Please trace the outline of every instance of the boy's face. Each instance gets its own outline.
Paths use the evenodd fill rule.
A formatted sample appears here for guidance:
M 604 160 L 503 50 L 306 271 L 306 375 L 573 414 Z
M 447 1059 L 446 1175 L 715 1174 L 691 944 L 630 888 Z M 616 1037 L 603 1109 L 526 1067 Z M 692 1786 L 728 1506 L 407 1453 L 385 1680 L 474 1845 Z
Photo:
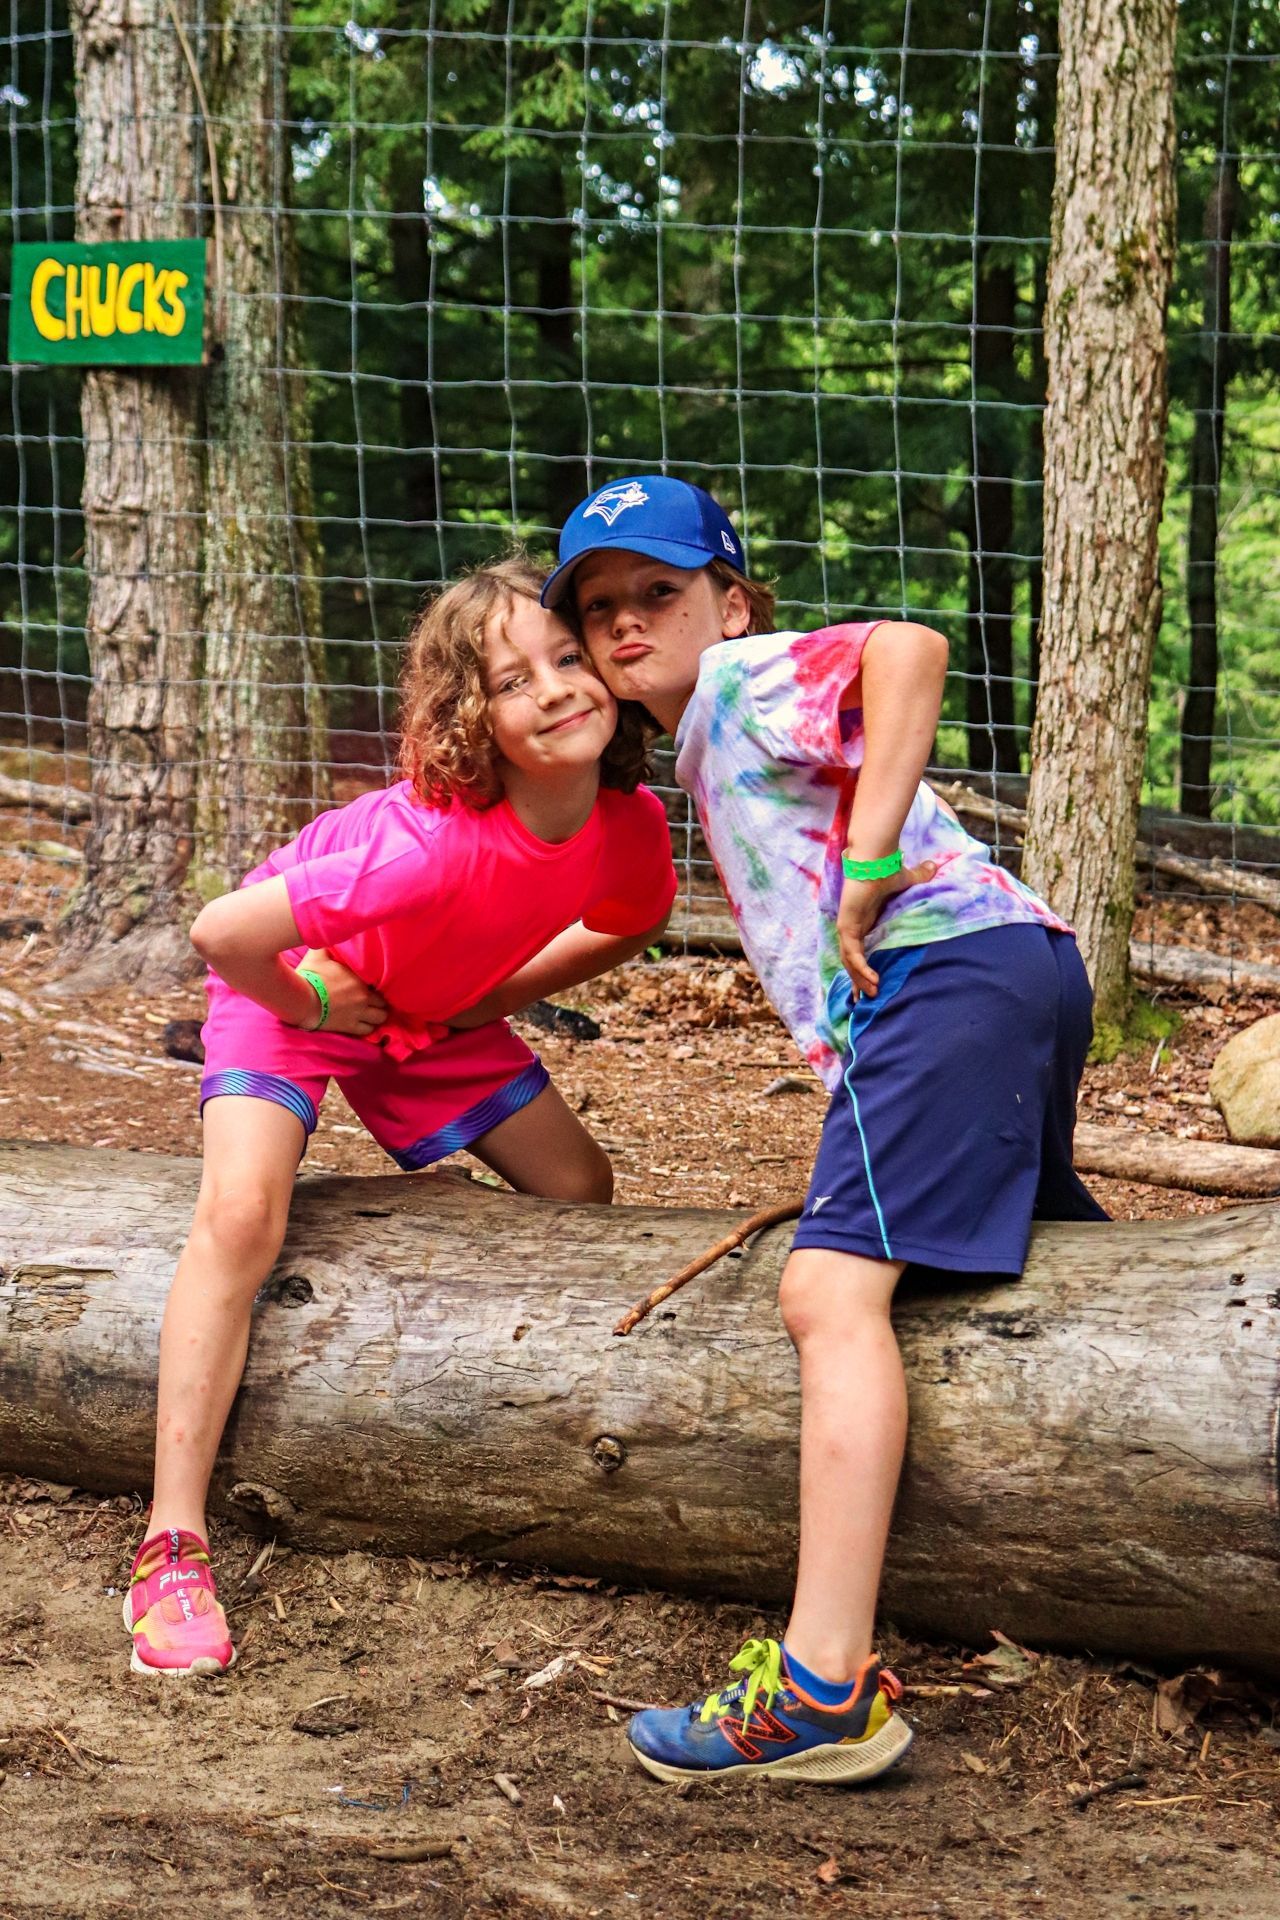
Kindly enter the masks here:
M 746 633 L 751 613 L 746 597 L 736 586 L 721 590 L 708 569 L 682 570 L 626 550 L 608 549 L 587 556 L 574 572 L 572 589 L 581 626 L 593 663 L 616 697 L 639 702 L 661 716 L 662 709 L 686 702 L 693 691 L 702 654 L 725 638 Z
M 485 635 L 484 666 L 494 744 L 503 760 L 517 769 L 546 776 L 579 770 L 599 760 L 614 731 L 618 709 L 608 689 L 590 665 L 582 643 L 561 618 L 521 595 L 513 595 L 504 615 L 493 617 Z

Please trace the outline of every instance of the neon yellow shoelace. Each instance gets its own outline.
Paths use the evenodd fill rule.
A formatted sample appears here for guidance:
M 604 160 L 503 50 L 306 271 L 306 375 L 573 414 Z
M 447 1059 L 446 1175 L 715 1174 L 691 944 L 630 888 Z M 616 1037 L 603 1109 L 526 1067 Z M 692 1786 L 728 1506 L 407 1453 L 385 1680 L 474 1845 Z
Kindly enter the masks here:
M 748 1676 L 741 1698 L 741 1715 L 744 1726 L 748 1723 L 759 1695 L 763 1692 L 765 1708 L 771 1707 L 774 1699 L 784 1688 L 781 1666 L 781 1647 L 777 1641 L 770 1639 L 750 1639 L 729 1663 L 731 1670 Z M 710 1695 L 703 1702 L 699 1716 L 700 1722 L 705 1724 L 737 1705 L 736 1694 L 743 1683 L 737 1682 L 732 1686 Z

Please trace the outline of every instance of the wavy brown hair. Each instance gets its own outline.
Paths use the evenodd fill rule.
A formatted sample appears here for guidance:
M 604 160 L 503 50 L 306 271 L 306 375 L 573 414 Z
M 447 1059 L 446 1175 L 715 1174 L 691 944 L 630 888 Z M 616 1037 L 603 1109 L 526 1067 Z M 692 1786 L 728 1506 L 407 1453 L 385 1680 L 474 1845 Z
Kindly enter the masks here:
M 548 571 L 519 548 L 496 561 L 473 569 L 426 604 L 410 629 L 401 681 L 399 770 L 426 804 L 440 806 L 459 800 L 476 809 L 490 808 L 502 798 L 501 762 L 492 742 L 484 643 L 494 618 L 503 622 L 517 596 L 537 602 Z M 620 725 L 601 758 L 601 784 L 630 794 L 648 773 L 647 744 L 639 727 Z

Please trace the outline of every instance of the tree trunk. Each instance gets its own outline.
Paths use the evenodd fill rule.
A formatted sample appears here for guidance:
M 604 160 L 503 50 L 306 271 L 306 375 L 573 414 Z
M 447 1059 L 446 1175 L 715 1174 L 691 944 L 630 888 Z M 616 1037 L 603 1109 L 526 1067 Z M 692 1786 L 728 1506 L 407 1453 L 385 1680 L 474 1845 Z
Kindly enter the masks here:
M 1130 997 L 1128 942 L 1134 899 L 1134 842 L 1146 739 L 1149 676 L 1160 607 L 1157 537 L 1164 485 L 1165 317 L 1171 272 L 1173 201 L 1173 56 L 1177 0 L 1065 0 L 1060 12 L 1061 64 L 1050 280 L 1045 320 L 1049 389 L 1045 428 L 1045 581 L 1040 684 L 1033 746 L 1026 876 L 1077 929 L 1102 1022 L 1123 1020 Z
M 1218 669 L 1218 636 L 1216 582 L 1219 503 L 1227 386 L 1230 372 L 1230 310 L 1231 245 L 1237 201 L 1239 162 L 1235 155 L 1221 158 L 1204 215 L 1205 261 L 1204 319 L 1199 342 L 1195 421 L 1190 460 L 1187 589 L 1190 640 L 1187 691 L 1181 720 L 1180 803 L 1183 812 L 1207 819 L 1211 817 L 1213 796 L 1212 770 Z
M 199 813 L 199 885 L 207 895 L 226 890 L 275 845 L 297 832 L 329 799 L 322 688 L 318 659 L 320 562 L 312 505 L 304 385 L 290 370 L 299 366 L 289 297 L 296 287 L 285 159 L 288 151 L 281 37 L 286 0 L 220 0 L 210 32 L 209 104 L 217 140 L 224 198 L 224 287 L 214 291 L 219 336 L 208 388 L 208 515 L 205 555 L 205 672 Z
M 60 935 L 66 957 L 79 970 L 67 986 L 99 986 L 124 977 L 143 986 L 189 966 L 187 877 L 193 846 L 197 749 L 202 509 L 201 392 L 198 368 L 86 369 L 83 380 L 85 562 L 89 581 L 87 632 L 91 677 L 88 711 L 92 814 L 83 881 Z M 76 0 L 72 10 L 79 137 L 76 237 L 86 243 L 194 236 L 198 169 L 190 77 L 162 0 Z
M 779 1604 L 793 1579 L 799 1398 L 795 1365 L 773 1301 L 791 1233 L 775 1229 L 705 1275 L 625 1341 L 609 1333 L 623 1309 L 742 1217 L 711 1210 L 567 1206 L 497 1194 L 440 1175 L 301 1180 L 284 1252 L 259 1301 L 247 1371 L 214 1476 L 220 1508 L 302 1545 L 473 1555 Z M 885 1584 L 884 1614 L 905 1630 L 976 1642 L 994 1626 L 1030 1642 L 1178 1661 L 1221 1660 L 1280 1674 L 1276 1433 L 1280 1378 L 1280 1209 L 1264 1203 L 1202 1219 L 1038 1228 L 1023 1282 L 909 1280 L 895 1311 L 912 1393 L 912 1434 Z M 198 1163 L 159 1156 L 10 1145 L 0 1150 L 0 1466 L 112 1492 L 144 1488 L 150 1472 L 156 1344 L 164 1297 L 196 1194 Z

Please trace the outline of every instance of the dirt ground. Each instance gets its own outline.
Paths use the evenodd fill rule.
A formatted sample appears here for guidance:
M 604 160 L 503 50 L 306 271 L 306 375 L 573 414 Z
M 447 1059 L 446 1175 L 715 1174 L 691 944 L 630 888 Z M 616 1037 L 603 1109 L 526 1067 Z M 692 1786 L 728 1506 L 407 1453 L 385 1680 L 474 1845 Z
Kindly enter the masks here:
M 130 1675 L 119 1591 L 142 1526 L 142 1499 L 104 1502 L 81 1490 L 0 1481 L 0 1916 L 300 1915 L 725 1916 L 874 1911 L 897 1920 L 1111 1919 L 1275 1920 L 1280 1913 L 1280 1702 L 1231 1675 L 1181 1675 L 989 1648 L 928 1647 L 883 1634 L 919 1737 L 907 1767 L 864 1793 L 720 1784 L 673 1792 L 633 1767 L 621 1738 L 629 1703 L 678 1703 L 726 1680 L 725 1661 L 748 1633 L 781 1631 L 780 1617 L 509 1569 L 280 1552 L 250 1576 L 263 1544 L 226 1526 L 214 1530 L 215 1559 L 241 1653 L 234 1671 L 216 1682 L 177 1684 Z M 639 963 L 581 996 L 602 1034 L 586 1041 L 528 1030 L 564 1091 L 613 1152 L 620 1202 L 762 1205 L 802 1190 L 825 1104 L 818 1090 L 769 1089 L 799 1072 L 794 1051 L 738 960 L 715 956 Z M 0 943 L 0 1136 L 196 1153 L 196 1068 L 161 1051 L 166 1022 L 201 1016 L 199 988 L 62 1003 L 44 995 L 50 938 L 17 922 Z M 1087 1074 L 1082 1114 L 1196 1138 L 1224 1137 L 1207 1095 L 1208 1065 L 1226 1037 L 1269 1008 L 1237 998 L 1211 1004 L 1175 1000 L 1176 1031 Z M 306 1164 L 312 1170 L 387 1171 L 387 1163 L 332 1094 Z M 1095 1182 L 1104 1205 L 1127 1218 L 1208 1210 L 1219 1203 L 1167 1191 Z M 1160 936 L 1224 948 L 1211 908 L 1162 908 Z M 1262 913 L 1232 920 L 1236 952 L 1276 959 L 1275 923 Z M 432 1857 L 378 1858 L 390 1848 Z

